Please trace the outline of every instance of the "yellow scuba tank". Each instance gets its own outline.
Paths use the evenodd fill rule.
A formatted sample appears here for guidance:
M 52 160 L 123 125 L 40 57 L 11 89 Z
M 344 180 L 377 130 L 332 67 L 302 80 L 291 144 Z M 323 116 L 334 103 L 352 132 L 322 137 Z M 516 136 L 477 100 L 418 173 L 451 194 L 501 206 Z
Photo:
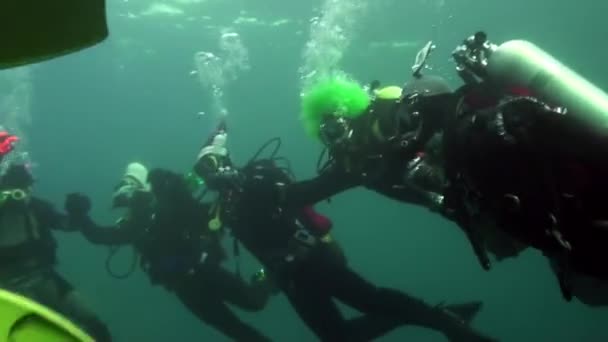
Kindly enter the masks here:
M 608 128 L 608 94 L 534 44 L 524 40 L 513 40 L 497 45 L 488 42 L 485 33 L 480 32 L 465 40 L 463 44 L 454 51 L 453 56 L 457 63 L 459 72 L 468 71 L 499 86 L 508 87 L 522 87 L 527 89 L 542 100 L 556 105 L 565 107 L 569 113 L 592 127 L 602 130 Z
M 25 297 L 0 289 L 0 342 L 29 342 L 33 341 L 56 342 L 95 342 L 92 338 L 65 318 L 51 310 Z

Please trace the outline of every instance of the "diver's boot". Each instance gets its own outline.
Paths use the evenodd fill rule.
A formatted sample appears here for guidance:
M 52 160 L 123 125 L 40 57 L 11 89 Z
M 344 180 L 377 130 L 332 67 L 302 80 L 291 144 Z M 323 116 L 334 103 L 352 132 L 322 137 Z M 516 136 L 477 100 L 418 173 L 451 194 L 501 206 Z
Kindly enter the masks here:
M 440 324 L 441 326 L 441 330 L 451 342 L 497 342 L 498 340 L 473 329 L 470 324 L 482 307 L 482 302 L 468 302 L 468 303 L 445 305 L 440 305 L 436 308 L 443 313 L 444 318 Z

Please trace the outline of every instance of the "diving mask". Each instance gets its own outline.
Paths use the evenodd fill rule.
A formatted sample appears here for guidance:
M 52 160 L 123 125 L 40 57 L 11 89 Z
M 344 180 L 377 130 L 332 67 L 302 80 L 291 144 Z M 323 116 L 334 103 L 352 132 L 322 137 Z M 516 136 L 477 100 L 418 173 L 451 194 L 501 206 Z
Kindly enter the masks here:
M 353 130 L 349 121 L 342 117 L 331 116 L 326 118 L 323 122 L 320 127 L 320 137 L 325 146 L 330 147 L 335 147 L 344 146 L 348 145 L 352 138 L 353 134 Z
M 132 202 L 137 193 L 142 192 L 147 192 L 147 189 L 141 185 L 138 181 L 130 177 L 125 177 L 115 188 L 113 195 L 113 208 L 121 207 L 125 207 L 129 206 Z
M 28 196 L 26 191 L 19 189 L 13 189 L 11 190 L 5 190 L 0 192 L 0 205 L 12 200 L 12 201 L 19 202 L 24 201 Z

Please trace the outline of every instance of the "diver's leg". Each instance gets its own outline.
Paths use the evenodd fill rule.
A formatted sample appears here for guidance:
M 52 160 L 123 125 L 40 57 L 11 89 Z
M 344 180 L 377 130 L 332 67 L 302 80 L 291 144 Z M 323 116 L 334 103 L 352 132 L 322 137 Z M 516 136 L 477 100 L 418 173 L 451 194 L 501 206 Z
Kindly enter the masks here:
M 226 336 L 236 341 L 243 342 L 267 342 L 271 340 L 256 329 L 245 323 L 235 314 L 229 308 L 213 289 L 206 286 L 205 281 L 210 281 L 212 278 L 194 277 L 191 284 L 188 284 L 175 289 L 176 294 L 183 304 L 195 315 L 202 321 L 218 330 Z
M 256 281 L 248 283 L 243 279 L 219 266 L 212 267 L 205 270 L 207 281 L 207 287 L 215 286 L 214 291 L 224 300 L 246 311 L 254 312 L 263 310 L 267 303 L 270 296 L 270 287 L 266 282 L 268 280 Z
M 317 279 L 298 274 L 289 282 L 289 286 L 284 287 L 284 291 L 290 303 L 298 315 L 322 342 L 350 342 L 345 325 L 345 321 L 340 311 L 326 290 L 315 285 L 326 280 L 320 278 Z
M 110 332 L 108 328 L 90 309 L 84 300 L 77 291 L 71 290 L 64 297 L 61 305 L 65 308 L 67 316 L 72 317 L 98 342 L 108 342 L 112 340 Z
M 400 319 L 403 324 L 411 324 L 426 327 L 441 332 L 452 341 L 492 341 L 492 339 L 485 337 L 465 324 L 463 320 L 443 309 L 431 306 L 423 301 L 396 290 L 376 287 L 348 268 L 344 267 L 332 272 L 332 279 L 327 281 L 333 286 L 332 291 L 335 296 L 346 304 L 366 314 L 388 317 L 392 319 Z

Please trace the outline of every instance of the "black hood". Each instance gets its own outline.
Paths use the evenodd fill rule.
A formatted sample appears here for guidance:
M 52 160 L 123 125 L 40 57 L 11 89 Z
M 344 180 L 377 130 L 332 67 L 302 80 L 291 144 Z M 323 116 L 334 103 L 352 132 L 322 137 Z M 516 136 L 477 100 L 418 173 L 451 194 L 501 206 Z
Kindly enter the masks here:
M 415 78 L 405 84 L 403 88 L 403 94 L 407 96 L 408 95 L 415 93 L 425 96 L 432 96 L 452 93 L 453 91 L 446 80 L 438 76 L 430 76 L 424 75 L 418 78 Z
M 29 187 L 33 185 L 34 179 L 26 165 L 22 164 L 14 164 L 9 166 L 5 173 L 0 177 L 0 188 L 5 189 L 24 189 Z

